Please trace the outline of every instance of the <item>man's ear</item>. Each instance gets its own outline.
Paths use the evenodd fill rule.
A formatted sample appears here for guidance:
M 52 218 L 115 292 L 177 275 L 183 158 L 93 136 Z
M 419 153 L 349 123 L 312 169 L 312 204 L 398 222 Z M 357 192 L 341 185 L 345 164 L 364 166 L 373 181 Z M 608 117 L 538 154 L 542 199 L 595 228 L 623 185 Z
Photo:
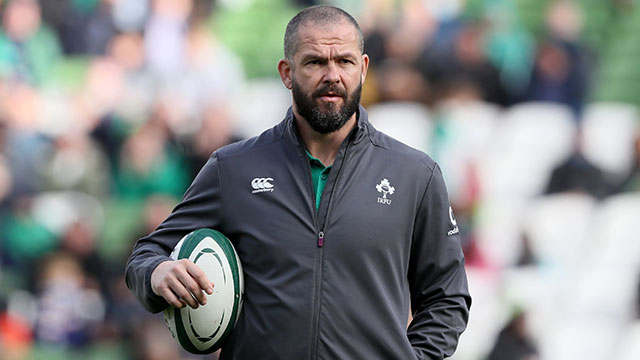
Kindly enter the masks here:
M 361 83 L 364 84 L 367 73 L 369 62 L 369 58 L 367 54 L 363 54 L 362 57 L 362 68 Z
M 287 89 L 291 90 L 292 88 L 292 67 L 288 59 L 281 59 L 278 63 L 278 71 L 281 78 L 281 80 L 286 87 Z

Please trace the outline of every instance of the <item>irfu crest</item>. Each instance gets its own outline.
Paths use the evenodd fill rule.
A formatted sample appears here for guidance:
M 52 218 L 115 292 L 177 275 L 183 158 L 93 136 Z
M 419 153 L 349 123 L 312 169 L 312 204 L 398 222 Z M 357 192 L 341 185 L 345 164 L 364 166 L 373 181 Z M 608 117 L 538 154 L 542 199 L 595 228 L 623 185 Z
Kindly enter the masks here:
M 378 192 L 383 193 L 383 197 L 382 198 L 378 198 L 378 203 L 388 204 L 387 205 L 391 204 L 391 200 L 387 199 L 387 195 L 393 195 L 395 191 L 395 188 L 390 184 L 389 180 L 385 178 L 385 179 L 382 180 L 380 184 L 376 185 L 376 188 Z

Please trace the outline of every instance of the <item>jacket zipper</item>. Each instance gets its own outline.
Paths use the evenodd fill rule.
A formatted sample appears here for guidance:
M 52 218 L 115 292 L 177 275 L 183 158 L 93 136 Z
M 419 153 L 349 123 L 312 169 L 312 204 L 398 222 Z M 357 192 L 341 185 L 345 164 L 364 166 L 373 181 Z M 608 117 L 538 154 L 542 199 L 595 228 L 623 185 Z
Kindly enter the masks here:
M 315 266 L 315 272 L 312 305 L 312 316 L 311 323 L 309 358 L 312 359 L 315 357 L 315 339 L 317 336 L 317 328 L 316 324 L 317 320 L 316 314 L 319 314 L 320 292 L 320 286 L 323 252 L 320 250 Z M 320 229 L 320 221 L 318 212 L 315 206 L 316 200 L 316 193 L 313 187 L 313 181 L 311 173 L 311 167 L 303 149 L 303 153 L 306 164 L 309 184 L 310 193 L 312 194 L 312 211 L 316 230 Z M 324 232 L 320 230 L 317 236 L 318 249 L 322 247 L 324 242 Z
M 320 231 L 318 235 L 318 252 L 319 250 L 318 260 L 316 264 L 313 305 L 312 322 L 310 348 L 310 360 L 317 358 L 317 348 L 319 328 L 320 307 L 322 294 L 322 270 L 323 256 L 324 252 L 322 247 L 324 240 L 324 232 Z
M 316 271 L 314 291 L 314 298 L 312 318 L 312 333 L 310 347 L 310 360 L 313 360 L 317 358 L 317 349 L 319 337 L 320 319 L 319 321 L 321 311 L 320 307 L 322 296 L 322 279 L 323 249 L 325 238 L 325 229 L 324 227 L 329 216 L 335 189 L 338 184 L 340 174 L 343 166 L 347 158 L 349 148 L 351 144 L 350 139 L 346 146 L 346 147 L 332 187 L 328 199 L 324 197 L 324 201 L 328 201 L 327 208 L 325 212 L 322 227 L 318 233 L 317 246 L 319 253 L 318 260 L 316 264 Z M 319 221 L 319 215 L 316 211 L 316 220 Z M 317 226 L 320 224 L 316 221 Z

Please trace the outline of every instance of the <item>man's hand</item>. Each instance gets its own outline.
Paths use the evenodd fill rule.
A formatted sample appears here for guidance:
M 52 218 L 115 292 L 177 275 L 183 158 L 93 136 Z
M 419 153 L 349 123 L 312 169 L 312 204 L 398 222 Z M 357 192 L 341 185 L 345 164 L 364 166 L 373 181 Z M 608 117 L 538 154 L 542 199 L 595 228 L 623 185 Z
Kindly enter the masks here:
M 191 261 L 187 259 L 173 261 L 165 261 L 159 264 L 153 271 L 151 275 L 151 287 L 153 292 L 157 295 L 162 297 L 171 305 L 177 308 L 181 308 L 186 304 L 195 309 L 200 305 L 206 305 L 206 297 L 203 291 L 208 294 L 212 294 L 214 284 L 209 281 L 205 273 L 196 265 Z

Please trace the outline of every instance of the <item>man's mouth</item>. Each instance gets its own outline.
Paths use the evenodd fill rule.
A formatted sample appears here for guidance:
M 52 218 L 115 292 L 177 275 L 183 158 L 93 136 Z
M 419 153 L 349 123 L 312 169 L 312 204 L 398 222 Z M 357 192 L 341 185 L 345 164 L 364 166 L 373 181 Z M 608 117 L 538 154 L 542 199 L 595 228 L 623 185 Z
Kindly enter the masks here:
M 321 100 L 326 101 L 339 101 L 337 100 L 344 98 L 339 93 L 333 92 L 326 92 L 328 93 L 323 93 L 318 96 Z

